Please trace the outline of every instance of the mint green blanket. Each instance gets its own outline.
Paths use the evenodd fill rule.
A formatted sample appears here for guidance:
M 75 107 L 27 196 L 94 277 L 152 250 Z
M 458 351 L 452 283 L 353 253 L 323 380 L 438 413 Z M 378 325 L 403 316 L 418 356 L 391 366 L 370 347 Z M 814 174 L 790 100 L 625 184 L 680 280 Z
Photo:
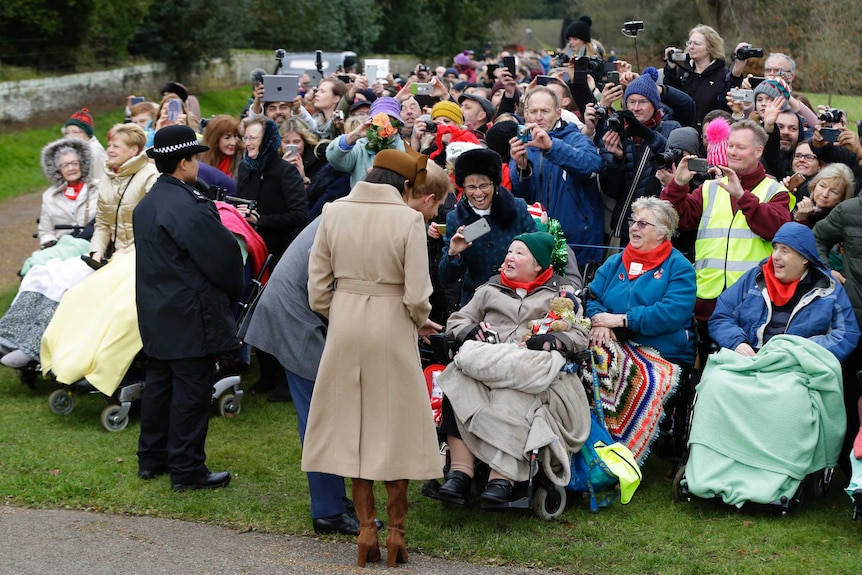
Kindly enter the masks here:
M 697 390 L 698 394 L 689 442 L 690 456 L 686 466 L 686 478 L 689 491 L 696 496 L 708 498 L 720 495 L 725 503 L 739 507 L 745 502 L 770 503 L 784 496 L 791 498 L 806 475 L 837 464 L 846 426 L 841 367 L 834 355 L 823 347 L 797 336 L 782 335 L 772 338 L 753 358 L 725 349 L 710 357 Z

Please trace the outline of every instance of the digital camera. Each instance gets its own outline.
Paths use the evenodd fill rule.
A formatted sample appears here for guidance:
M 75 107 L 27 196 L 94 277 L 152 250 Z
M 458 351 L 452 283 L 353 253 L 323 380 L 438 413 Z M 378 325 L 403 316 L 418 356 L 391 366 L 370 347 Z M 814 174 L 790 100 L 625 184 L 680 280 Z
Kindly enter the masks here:
M 739 60 L 746 60 L 750 58 L 762 58 L 764 55 L 764 50 L 761 48 L 747 47 L 741 47 L 734 53 L 734 57 Z

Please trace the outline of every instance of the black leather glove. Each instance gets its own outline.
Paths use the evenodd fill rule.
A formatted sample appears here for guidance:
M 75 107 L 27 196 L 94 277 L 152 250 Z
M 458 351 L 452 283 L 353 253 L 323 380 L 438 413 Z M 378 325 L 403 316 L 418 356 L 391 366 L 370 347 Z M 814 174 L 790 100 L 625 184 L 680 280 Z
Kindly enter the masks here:
M 625 120 L 626 130 L 628 136 L 646 138 L 650 136 L 652 131 L 638 120 L 637 120 L 632 112 L 628 110 L 623 110 L 618 113 L 620 117 Z
M 475 340 L 477 335 L 481 329 L 480 325 L 477 323 L 469 331 L 464 338 L 464 342 L 465 341 Z
M 531 350 L 546 351 L 550 351 L 558 349 L 558 340 L 553 334 L 541 334 L 537 335 L 532 335 L 526 342 L 526 347 Z

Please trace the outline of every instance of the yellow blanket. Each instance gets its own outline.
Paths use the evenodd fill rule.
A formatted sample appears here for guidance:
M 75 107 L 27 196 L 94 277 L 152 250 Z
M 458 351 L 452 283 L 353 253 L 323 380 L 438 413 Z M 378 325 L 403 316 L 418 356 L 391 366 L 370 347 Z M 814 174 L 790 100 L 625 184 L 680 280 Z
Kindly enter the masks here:
M 103 394 L 110 396 L 116 391 L 133 360 L 143 346 L 138 327 L 135 299 L 135 252 L 122 253 L 115 254 L 109 263 L 66 292 L 44 334 L 41 343 L 41 366 L 44 373 L 52 372 L 58 381 L 68 385 L 84 378 Z

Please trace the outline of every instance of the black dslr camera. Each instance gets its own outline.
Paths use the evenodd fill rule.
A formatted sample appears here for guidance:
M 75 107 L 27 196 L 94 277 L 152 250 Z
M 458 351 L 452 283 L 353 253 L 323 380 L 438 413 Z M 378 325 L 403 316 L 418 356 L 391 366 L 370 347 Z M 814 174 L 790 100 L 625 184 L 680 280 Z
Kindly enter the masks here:
M 607 107 L 600 106 L 595 107 L 596 123 L 597 126 L 604 123 L 607 129 L 607 130 L 616 132 L 622 136 L 624 129 L 624 122 L 617 112 L 610 113 Z
M 674 164 L 678 164 L 685 154 L 681 149 L 675 147 L 666 149 L 663 153 L 655 154 L 650 158 L 651 164 L 657 168 L 655 169 L 673 169 Z
M 819 121 L 823 123 L 833 124 L 842 122 L 844 117 L 844 113 L 841 109 L 826 108 L 818 117 Z
M 746 60 L 750 58 L 762 58 L 764 55 L 764 50 L 761 48 L 747 47 L 741 47 L 734 53 L 734 57 L 739 60 Z

